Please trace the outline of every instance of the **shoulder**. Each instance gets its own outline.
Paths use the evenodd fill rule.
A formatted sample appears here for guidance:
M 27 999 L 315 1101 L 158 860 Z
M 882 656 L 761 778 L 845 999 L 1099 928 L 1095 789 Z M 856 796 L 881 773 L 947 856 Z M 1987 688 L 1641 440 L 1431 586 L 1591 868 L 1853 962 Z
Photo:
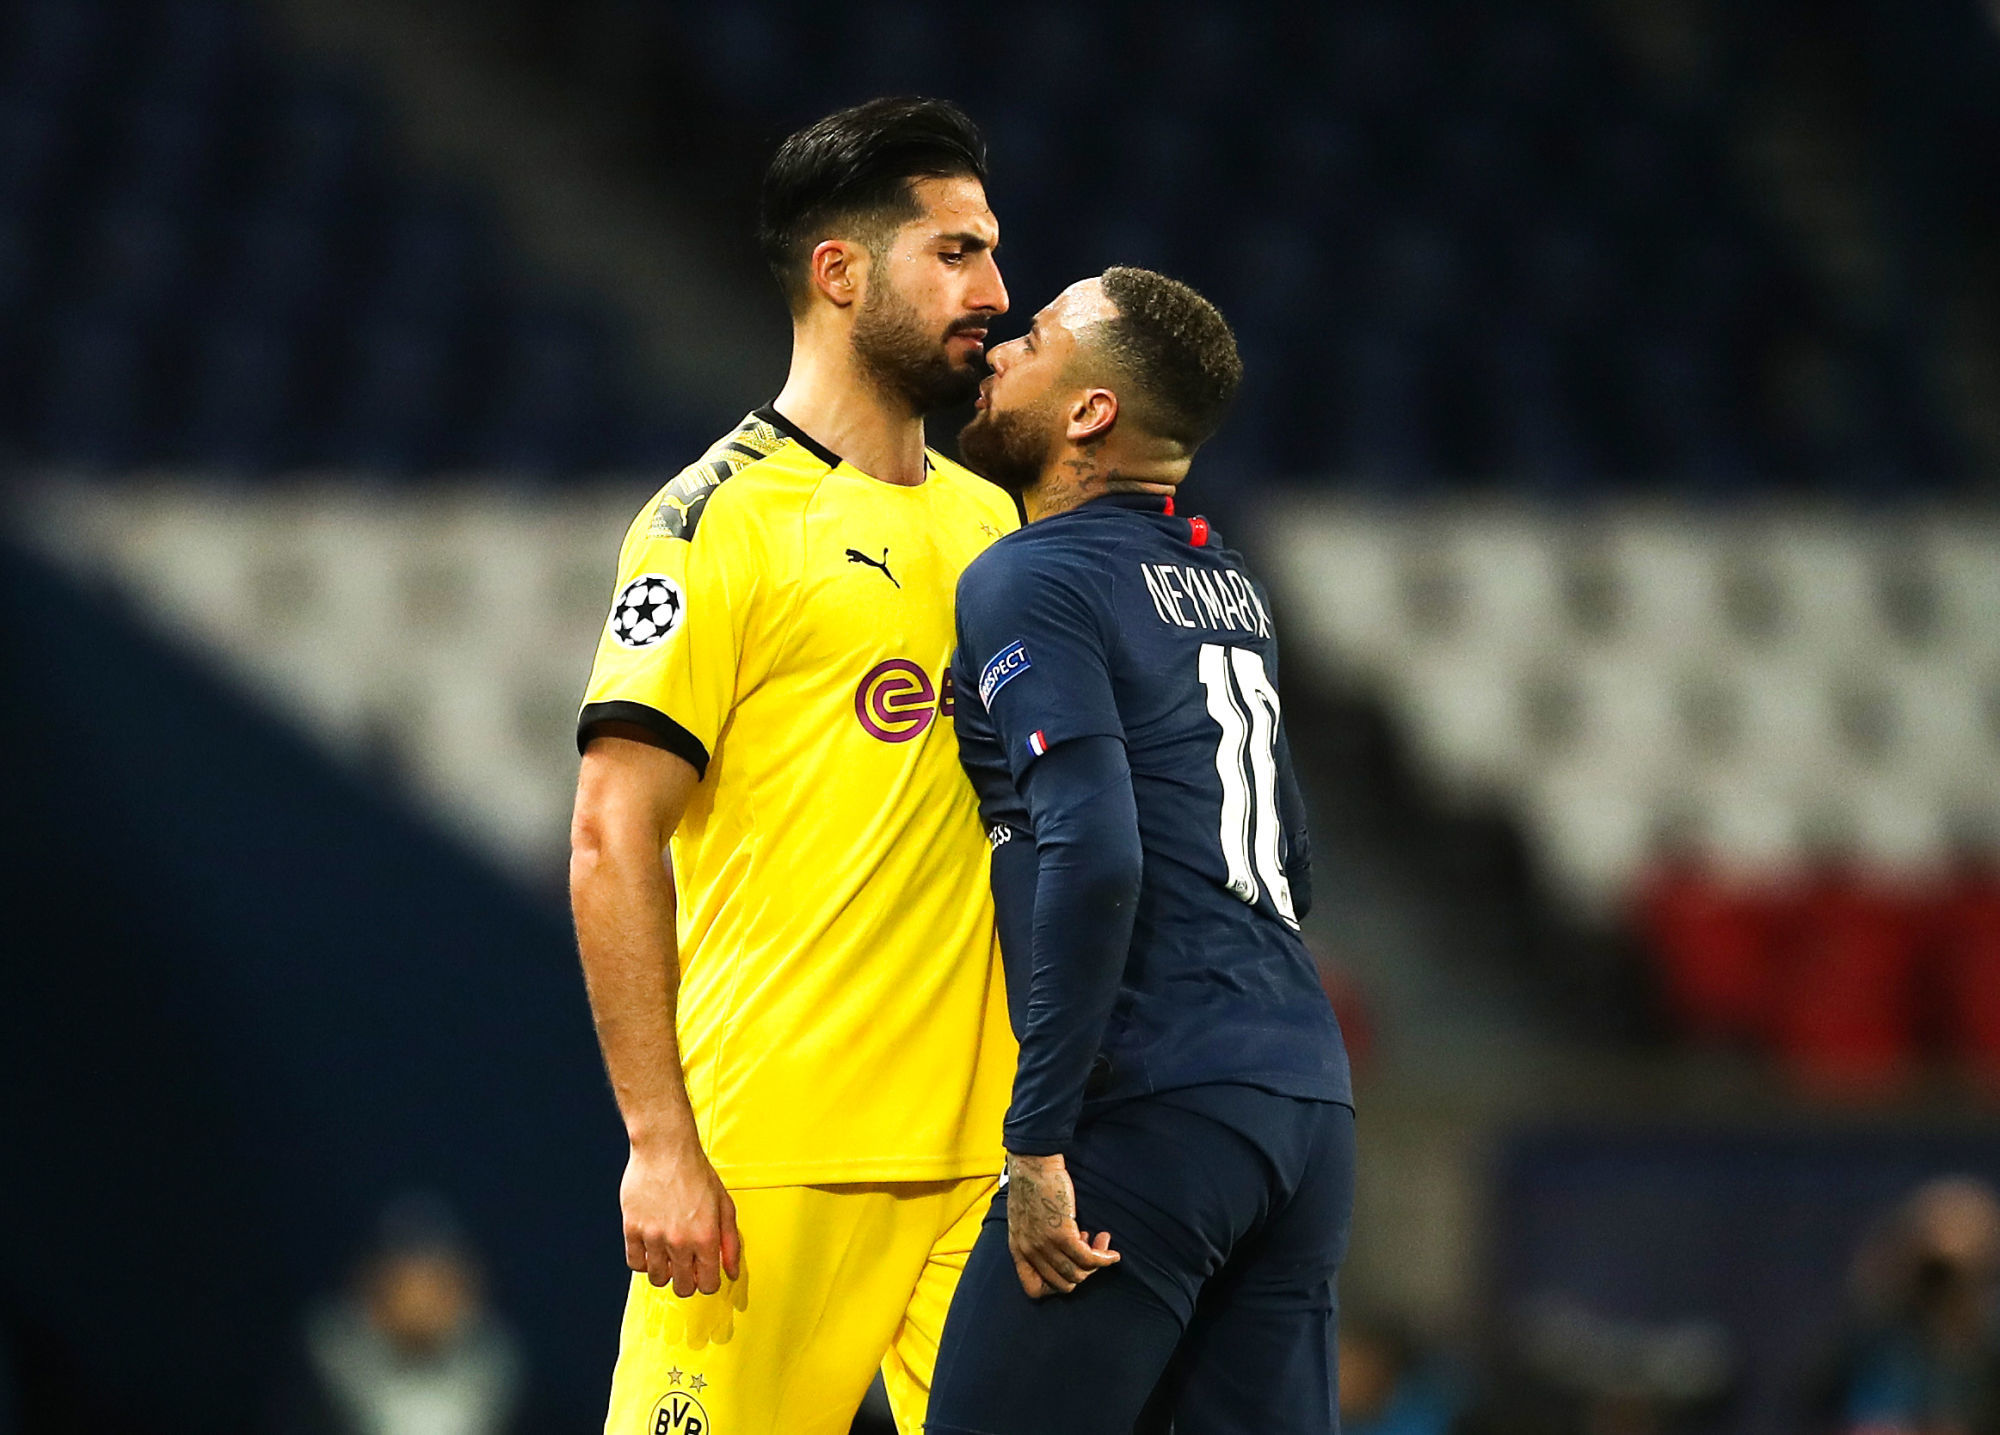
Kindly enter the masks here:
M 1023 528 L 1005 534 L 974 557 L 961 574 L 958 585 L 958 600 L 961 605 L 981 603 L 990 595 L 1012 585 L 1021 577 L 1033 571 L 1030 551 L 1025 545 L 1030 530 Z
M 927 450 L 931 463 L 931 481 L 940 482 L 946 490 L 978 510 L 1004 534 L 1014 532 L 1020 525 L 1015 500 L 1001 488 L 954 461 L 932 450 Z
M 960 607 L 974 613 L 1044 614 L 1071 623 L 1101 605 L 1100 572 L 1088 548 L 1079 549 L 1063 535 L 1037 524 L 1007 534 L 984 550 L 966 569 L 957 588 Z
M 676 475 L 655 495 L 634 527 L 648 537 L 691 541 L 713 505 L 719 514 L 782 508 L 793 495 L 807 495 L 830 466 L 817 454 L 755 412 Z

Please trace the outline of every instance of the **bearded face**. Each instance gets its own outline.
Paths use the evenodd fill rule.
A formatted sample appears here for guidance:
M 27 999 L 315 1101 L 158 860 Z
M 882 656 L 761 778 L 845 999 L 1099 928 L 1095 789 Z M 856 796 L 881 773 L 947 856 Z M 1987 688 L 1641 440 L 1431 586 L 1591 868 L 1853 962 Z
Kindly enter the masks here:
M 883 271 L 881 278 L 869 285 L 852 329 L 852 345 L 862 367 L 888 391 L 907 399 L 914 413 L 926 414 L 971 400 L 988 370 L 982 354 L 976 351 L 963 360 L 954 357 L 949 340 L 956 334 L 987 329 L 991 316 L 965 315 L 940 328 L 927 322 L 906 296 L 899 292 Z
M 1046 396 L 1021 408 L 1005 409 L 990 401 L 959 434 L 959 455 L 966 466 L 1011 494 L 1020 495 L 1035 484 L 1056 446 L 1058 431 L 1056 404 Z

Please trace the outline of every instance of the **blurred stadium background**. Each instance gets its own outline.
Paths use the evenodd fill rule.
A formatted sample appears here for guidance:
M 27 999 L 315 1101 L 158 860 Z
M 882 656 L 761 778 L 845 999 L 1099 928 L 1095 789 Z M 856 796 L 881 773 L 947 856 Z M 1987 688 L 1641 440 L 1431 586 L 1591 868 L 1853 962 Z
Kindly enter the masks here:
M 1882 1328 L 1967 1389 L 1997 1388 L 1996 1223 L 1976 1198 L 1892 1211 L 1936 1176 L 2000 1177 L 2000 9 L 1974 0 L 1341 0 L 1337 3 L 799 7 L 768 0 L 0 0 L 0 454 L 10 478 L 0 550 L 6 983 L 0 1013 L 0 1431 L 279 1429 L 313 1309 L 344 1289 L 394 1197 L 433 1192 L 519 1350 L 522 1430 L 595 1429 L 619 1314 L 618 1131 L 599 1074 L 561 902 L 574 714 L 624 522 L 648 493 L 783 379 L 785 325 L 747 239 L 762 160 L 787 129 L 883 91 L 949 94 L 988 127 L 1015 320 L 1109 261 L 1149 263 L 1197 282 L 1238 325 L 1250 379 L 1190 492 L 1272 580 L 1289 642 L 1286 696 L 1319 844 L 1313 936 L 1361 1059 L 1363 1167 L 1345 1357 L 1355 1431 L 1985 1430 L 1860 1394 Z M 1945 1269 L 1986 1313 L 1950 1359 L 1925 1344 L 1921 1270 Z

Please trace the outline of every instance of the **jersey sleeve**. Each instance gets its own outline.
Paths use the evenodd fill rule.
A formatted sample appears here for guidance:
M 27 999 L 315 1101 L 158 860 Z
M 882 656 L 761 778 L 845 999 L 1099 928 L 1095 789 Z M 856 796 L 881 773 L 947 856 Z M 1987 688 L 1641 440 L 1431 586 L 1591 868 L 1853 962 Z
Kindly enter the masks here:
M 1107 602 L 1089 590 L 1088 579 L 1048 564 L 1029 563 L 1003 543 L 989 550 L 966 571 L 958 590 L 959 642 L 980 700 L 1016 785 L 1037 757 L 1064 741 L 1087 736 L 1125 737 L 1114 699 Z
M 1106 736 L 1065 742 L 1030 770 L 1028 800 L 1036 834 L 1036 880 L 1032 892 L 1032 944 L 1025 1001 L 1018 1028 L 1019 1052 L 1013 1096 L 1003 1133 L 1007 1151 L 1044 1156 L 1063 1151 L 1072 1138 L 1126 967 L 1144 869 L 1144 856 L 1132 779 L 1124 745 Z
M 1310 836 L 1304 798 L 1291 753 L 1287 735 L 1281 722 L 1278 730 L 1276 747 L 1277 793 L 1281 829 L 1284 840 L 1283 866 L 1291 896 L 1294 916 L 1300 920 L 1308 915 L 1312 905 Z
M 616 594 L 600 639 L 578 724 L 578 750 L 606 723 L 634 724 L 660 746 L 684 758 L 703 776 L 737 694 L 744 646 L 759 593 L 755 530 L 736 504 L 709 502 L 698 526 L 664 523 L 645 514 L 633 525 L 621 553 Z
M 980 821 L 992 841 L 1001 840 L 995 829 L 1004 827 L 1027 835 L 1027 809 L 1015 787 L 1013 778 L 988 713 L 978 702 L 955 702 L 954 725 L 961 765 L 977 798 Z M 955 692 L 963 694 L 976 691 L 977 672 L 967 664 L 962 648 L 955 652 L 952 667 Z

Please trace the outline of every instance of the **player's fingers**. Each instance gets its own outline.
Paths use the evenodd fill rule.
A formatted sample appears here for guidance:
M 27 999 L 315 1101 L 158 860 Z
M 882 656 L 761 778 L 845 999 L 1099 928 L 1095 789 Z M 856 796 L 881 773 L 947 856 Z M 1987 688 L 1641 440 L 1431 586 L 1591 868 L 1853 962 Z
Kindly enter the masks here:
M 1024 1287 L 1032 1298 L 1038 1299 L 1051 1293 L 1056 1289 L 1049 1271 L 1031 1243 L 1010 1237 L 1010 1251 Z
M 674 1246 L 672 1253 L 673 1285 L 676 1296 L 685 1299 L 696 1293 L 700 1266 L 699 1248 L 691 1243 Z
M 625 1251 L 629 1270 L 644 1273 L 647 1269 L 646 1247 L 643 1238 L 636 1229 L 628 1226 L 624 1231 Z
M 719 1290 L 721 1278 L 718 1243 L 717 1247 L 705 1247 L 697 1250 L 694 1277 L 695 1288 L 703 1295 L 713 1295 Z
M 662 1238 L 656 1236 L 646 1241 L 645 1252 L 645 1267 L 651 1284 L 657 1288 L 663 1288 L 669 1285 L 673 1278 L 673 1263 L 670 1249 Z
M 1104 1264 L 1102 1260 L 1096 1258 L 1097 1252 L 1091 1243 L 1090 1232 L 1078 1230 L 1077 1234 L 1082 1254 L 1072 1254 L 1072 1261 L 1078 1265 L 1077 1283 L 1079 1284 Z
M 1120 1259 L 1119 1253 L 1111 1250 L 1110 1245 L 1111 1236 L 1108 1231 L 1100 1231 L 1090 1241 L 1092 1249 L 1102 1254 L 1109 1255 L 1111 1264 Z
M 736 1208 L 732 1199 L 725 1192 L 721 1208 L 721 1230 L 720 1257 L 723 1270 L 732 1281 L 740 1277 L 742 1250 L 742 1240 L 737 1224 Z
M 1103 1249 L 1092 1245 L 1079 1234 L 1071 1235 L 1066 1233 L 1059 1238 L 1061 1254 L 1084 1273 L 1113 1263 L 1113 1258 L 1109 1257 Z
M 1030 1261 L 1047 1286 L 1058 1292 L 1067 1293 L 1074 1289 L 1075 1281 L 1073 1267 L 1065 1274 L 1065 1263 L 1054 1253 L 1044 1249 L 1035 1248 L 1028 1252 Z

